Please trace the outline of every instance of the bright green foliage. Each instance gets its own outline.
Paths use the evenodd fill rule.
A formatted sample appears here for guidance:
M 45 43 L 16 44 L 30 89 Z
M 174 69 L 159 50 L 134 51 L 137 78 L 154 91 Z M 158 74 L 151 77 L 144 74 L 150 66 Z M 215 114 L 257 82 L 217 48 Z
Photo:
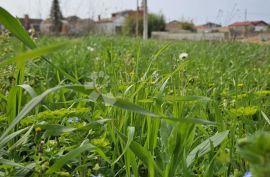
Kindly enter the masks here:
M 14 35 L 28 47 L 31 48 L 35 48 L 36 46 L 36 45 L 33 40 L 32 40 L 27 32 L 28 31 L 25 31 L 23 27 L 20 23 L 18 19 L 14 18 L 11 14 L 1 7 L 0 8 L 0 23 L 10 32 Z
M 1 65 L 0 122 L 0 176 L 90 176 L 94 175 L 140 177 L 152 176 L 156 177 L 187 176 L 241 176 L 259 162 L 249 158 L 258 152 L 253 147 L 259 147 L 267 155 L 268 135 L 253 136 L 237 151 L 237 143 L 240 139 L 257 131 L 269 131 L 269 91 L 270 49 L 268 45 L 249 44 L 233 42 L 209 42 L 205 41 L 195 42 L 188 41 L 166 42 L 151 40 L 143 42 L 139 39 L 120 37 L 89 36 L 81 38 L 67 46 L 69 39 L 64 37 L 45 37 L 37 40 L 38 48 L 29 41 L 30 37 L 19 31 L 12 30 L 14 37 L 6 37 L 10 49 L 1 59 L 5 66 Z M 20 26 L 9 14 L 2 10 L 11 21 L 2 20 L 8 26 L 10 22 L 21 30 Z M 179 59 L 179 53 L 187 52 L 190 57 L 183 61 Z M 258 151 L 259 159 L 267 162 L 267 157 Z M 18 39 L 26 46 L 18 48 Z M 243 146 L 247 153 L 240 157 Z M 9 82 L 9 76 L 13 76 L 15 81 Z M 49 55 L 50 59 L 42 57 L 41 55 Z
M 254 107 L 242 107 L 235 109 L 230 109 L 230 112 L 236 116 L 251 116 L 255 114 L 257 114 L 255 113 L 259 110 L 257 108 L 253 106 Z
M 240 153 L 244 158 L 250 162 L 250 164 L 252 176 L 257 177 L 265 177 L 269 176 L 270 172 L 269 165 L 270 167 L 270 140 L 269 142 L 270 137 L 270 133 L 268 132 L 256 132 L 255 135 L 247 137 L 247 138 L 239 140 L 239 144 L 238 148 Z

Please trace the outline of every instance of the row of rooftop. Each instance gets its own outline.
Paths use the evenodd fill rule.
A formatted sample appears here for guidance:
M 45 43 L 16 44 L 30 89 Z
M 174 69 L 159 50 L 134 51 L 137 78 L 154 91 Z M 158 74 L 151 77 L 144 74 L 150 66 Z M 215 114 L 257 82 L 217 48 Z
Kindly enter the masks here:
M 118 12 L 112 13 L 110 18 L 103 18 L 99 15 L 97 20 L 96 21 L 90 18 L 80 18 L 76 16 L 72 16 L 66 17 L 61 20 L 62 24 L 61 33 L 64 35 L 83 35 L 89 33 L 99 33 L 112 34 L 110 35 L 116 34 L 120 32 L 126 18 L 127 17 L 139 15 L 139 16 L 143 16 L 143 10 L 139 9 L 138 11 L 136 10 L 126 10 Z M 35 30 L 36 33 L 47 34 L 48 34 L 52 33 L 53 29 L 53 21 L 49 18 L 44 20 L 42 19 L 38 19 L 30 18 L 29 15 L 25 15 L 24 18 L 18 18 L 26 30 L 30 30 L 31 29 Z M 3 28 L 0 23 L 0 30 L 5 28 Z
M 269 30 L 269 24 L 263 21 L 245 21 L 241 22 L 236 22 L 231 24 L 227 26 L 222 26 L 222 25 L 210 22 L 206 22 L 208 23 L 202 25 L 194 26 L 193 29 L 198 32 L 203 32 L 207 33 L 212 32 L 228 32 L 233 31 L 231 30 L 242 32 L 240 31 L 253 32 L 265 32 Z M 166 26 L 167 31 L 176 32 L 181 32 L 181 30 L 183 30 L 181 26 L 182 22 L 174 20 L 174 21 L 169 22 Z
M 137 16 L 135 15 L 143 16 L 143 10 L 139 9 L 140 10 L 128 10 L 112 13 L 110 18 L 102 18 L 100 15 L 96 21 L 90 18 L 84 19 L 74 16 L 67 17 L 62 20 L 62 28 L 61 33 L 68 35 L 83 35 L 89 33 L 102 33 L 112 35 L 120 33 L 125 21 L 126 17 Z M 205 24 L 192 27 L 193 31 L 205 33 L 217 32 L 224 33 L 228 32 L 233 33 L 236 35 L 244 35 L 248 33 L 252 33 L 265 32 L 269 30 L 269 24 L 263 21 L 244 21 L 242 22 L 236 22 L 230 25 L 226 26 L 222 26 L 219 24 L 209 22 Z M 50 34 L 52 31 L 53 22 L 49 19 L 44 20 L 40 19 L 35 19 L 31 18 L 27 15 L 23 18 L 19 18 L 26 30 L 33 29 L 38 33 L 45 34 Z M 174 33 L 189 32 L 183 28 L 183 22 L 175 20 L 166 23 L 166 31 Z

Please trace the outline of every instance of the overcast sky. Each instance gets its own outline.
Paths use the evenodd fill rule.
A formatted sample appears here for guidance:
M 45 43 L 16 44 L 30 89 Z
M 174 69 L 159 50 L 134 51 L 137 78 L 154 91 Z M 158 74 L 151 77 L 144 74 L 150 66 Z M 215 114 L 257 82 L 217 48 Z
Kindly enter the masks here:
M 245 19 L 245 10 L 247 10 L 247 20 L 264 20 L 269 23 L 270 21 L 270 0 L 149 0 L 149 11 L 157 13 L 163 13 L 165 16 L 167 21 L 174 20 L 182 20 L 180 19 L 193 20 L 197 24 L 202 24 L 209 21 L 226 25 L 236 21 L 240 21 Z M 113 12 L 128 9 L 136 9 L 136 0 L 60 0 L 61 8 L 64 16 L 74 15 L 75 14 L 80 17 L 90 17 L 95 19 L 100 14 L 104 17 L 108 17 L 112 11 Z M 21 17 L 25 14 L 29 14 L 33 18 L 48 18 L 52 0 L 0 0 L 0 5 L 10 11 L 14 15 Z

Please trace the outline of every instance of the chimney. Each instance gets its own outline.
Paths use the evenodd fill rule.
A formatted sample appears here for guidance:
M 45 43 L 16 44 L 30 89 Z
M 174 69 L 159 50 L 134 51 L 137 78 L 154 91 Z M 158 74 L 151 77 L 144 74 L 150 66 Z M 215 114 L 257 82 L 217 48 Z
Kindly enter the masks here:
M 30 21 L 29 15 L 27 14 L 25 14 L 24 17 L 24 26 L 26 30 L 29 30 L 31 26 Z
M 98 15 L 98 21 L 101 21 L 101 15 Z

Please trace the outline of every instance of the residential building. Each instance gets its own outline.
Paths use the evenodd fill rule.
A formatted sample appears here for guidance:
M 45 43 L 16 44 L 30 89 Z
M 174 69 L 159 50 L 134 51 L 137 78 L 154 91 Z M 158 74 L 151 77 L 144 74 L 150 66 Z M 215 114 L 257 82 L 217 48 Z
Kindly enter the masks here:
M 236 22 L 230 25 L 229 26 L 230 33 L 234 36 L 244 36 L 252 34 L 261 32 L 265 32 L 268 31 L 268 24 L 266 22 L 262 21 L 245 21 L 241 22 Z
M 207 23 L 202 25 L 196 26 L 195 27 L 196 31 L 199 32 L 209 33 L 210 32 L 218 32 L 218 29 L 222 27 L 220 24 L 213 23 L 211 22 L 207 22 Z
M 101 34 L 111 34 L 109 35 L 115 34 L 115 28 L 113 22 L 111 18 L 105 18 L 101 19 L 101 16 L 99 16 L 95 26 L 95 32 Z
M 96 31 L 97 33 L 114 34 L 118 34 L 122 32 L 122 28 L 127 17 L 137 16 L 137 15 L 142 17 L 143 15 L 143 11 L 141 10 L 135 11 L 137 10 L 125 10 L 123 11 L 112 13 L 110 18 L 103 18 L 102 20 L 101 16 L 98 16 L 98 20 L 96 23 Z
M 43 19 L 38 19 L 30 18 L 29 15 L 26 14 L 24 17 L 25 18 L 19 18 L 20 21 L 26 30 L 29 31 L 30 29 L 34 29 L 36 33 L 40 33 L 40 27 L 42 20 Z
M 191 22 L 184 22 L 176 20 L 175 20 L 168 22 L 166 25 L 165 30 L 171 33 L 188 33 L 194 30 L 193 25 L 193 23 Z
M 94 31 L 95 25 L 95 24 L 94 20 L 90 19 L 82 19 L 76 16 L 71 16 L 64 18 L 62 21 L 62 27 L 61 34 L 64 35 L 84 35 Z M 53 27 L 52 29 L 53 23 L 51 19 L 45 19 L 41 24 L 41 33 L 44 34 L 53 34 Z
M 76 16 L 71 16 L 69 17 L 68 17 L 63 20 L 62 33 L 70 35 L 84 35 L 94 31 L 95 23 L 95 21 L 89 18 L 85 19 L 82 19 Z

